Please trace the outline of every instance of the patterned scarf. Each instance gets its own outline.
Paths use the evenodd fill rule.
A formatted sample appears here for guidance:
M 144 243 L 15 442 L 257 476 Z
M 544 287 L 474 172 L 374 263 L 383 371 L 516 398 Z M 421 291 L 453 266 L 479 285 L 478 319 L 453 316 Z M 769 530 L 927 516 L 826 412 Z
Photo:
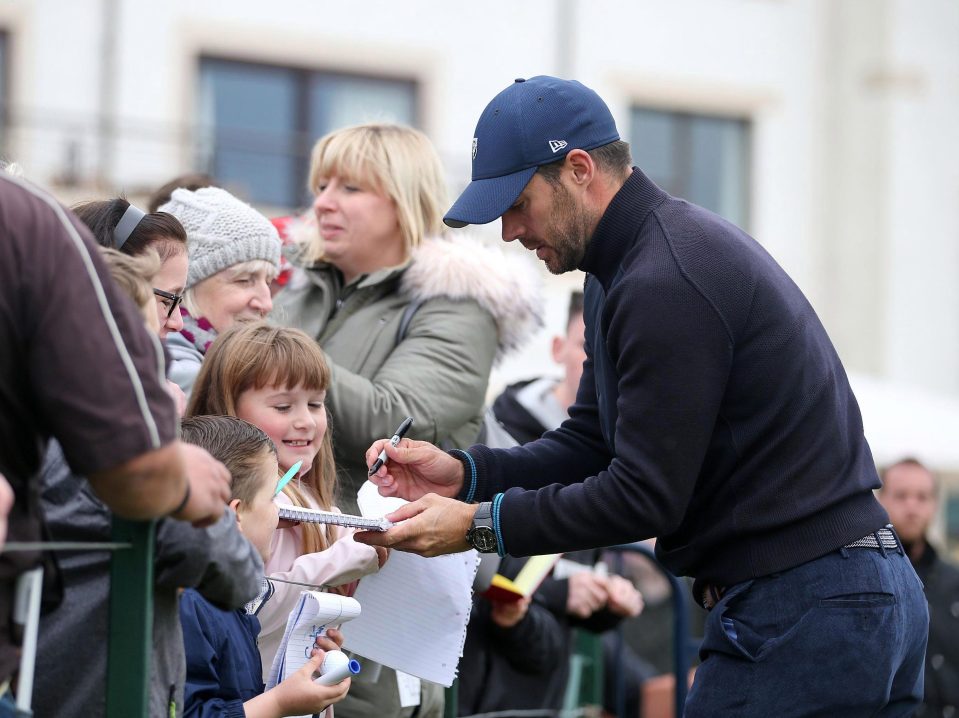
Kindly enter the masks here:
M 210 345 L 217 338 L 217 333 L 210 323 L 205 317 L 193 318 L 186 309 L 181 307 L 180 309 L 182 316 L 184 325 L 180 332 L 186 339 L 192 343 L 201 354 L 205 355 Z

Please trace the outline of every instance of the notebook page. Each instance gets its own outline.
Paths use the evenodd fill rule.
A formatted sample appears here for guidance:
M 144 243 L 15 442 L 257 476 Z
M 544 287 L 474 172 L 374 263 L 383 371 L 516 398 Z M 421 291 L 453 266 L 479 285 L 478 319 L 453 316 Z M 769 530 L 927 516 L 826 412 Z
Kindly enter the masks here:
M 462 651 L 472 603 L 471 587 L 479 556 L 472 550 L 458 554 L 429 558 L 393 550 L 387 562 L 379 573 L 363 577 L 354 596 L 364 605 L 363 615 L 343 628 L 344 646 L 351 651 L 395 669 L 448 687 L 452 685 Z
M 380 571 L 361 580 L 354 596 L 364 605 L 363 614 L 343 629 L 345 647 L 363 656 L 403 672 L 449 687 L 455 678 L 458 663 L 461 656 L 472 603 L 472 584 L 479 561 L 478 553 L 472 550 L 458 554 L 429 558 L 392 550 L 389 559 Z M 367 482 L 359 492 L 358 503 L 363 515 L 381 516 L 395 509 L 402 500 L 379 497 L 375 485 Z
M 288 619 L 287 627 L 271 668 L 267 688 L 271 688 L 300 669 L 309 659 L 317 636 L 324 634 L 327 628 L 354 619 L 361 614 L 360 604 L 356 599 L 333 594 L 314 591 L 304 591 Z

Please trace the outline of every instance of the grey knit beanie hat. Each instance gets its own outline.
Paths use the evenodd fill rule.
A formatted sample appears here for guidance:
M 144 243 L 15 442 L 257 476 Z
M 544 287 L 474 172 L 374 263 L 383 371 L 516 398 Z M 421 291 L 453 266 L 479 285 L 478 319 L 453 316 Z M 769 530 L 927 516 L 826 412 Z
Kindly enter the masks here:
M 281 245 L 277 231 L 269 220 L 249 205 L 241 201 L 223 189 L 215 187 L 205 187 L 192 191 L 180 188 L 173 191 L 170 201 L 160 207 L 158 211 L 170 213 L 178 219 L 186 231 L 189 262 L 187 289 L 207 278 L 231 266 L 253 260 L 265 260 L 278 267 Z

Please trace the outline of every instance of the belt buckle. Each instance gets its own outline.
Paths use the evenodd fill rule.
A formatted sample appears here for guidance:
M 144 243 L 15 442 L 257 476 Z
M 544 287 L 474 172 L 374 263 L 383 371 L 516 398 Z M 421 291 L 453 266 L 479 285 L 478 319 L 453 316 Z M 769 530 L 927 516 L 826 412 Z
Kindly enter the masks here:
M 722 598 L 726 591 L 726 587 L 722 586 L 717 586 L 713 584 L 708 584 L 704 587 L 702 603 L 704 609 L 708 611 L 712 610 L 715 606 Z

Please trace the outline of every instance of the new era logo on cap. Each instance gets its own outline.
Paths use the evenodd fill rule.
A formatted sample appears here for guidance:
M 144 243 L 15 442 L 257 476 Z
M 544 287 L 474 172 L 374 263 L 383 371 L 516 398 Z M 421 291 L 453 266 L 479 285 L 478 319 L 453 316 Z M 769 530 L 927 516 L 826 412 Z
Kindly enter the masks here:
M 620 139 L 614 120 L 604 101 L 592 90 L 578 82 L 547 76 L 537 76 L 527 79 L 520 78 L 495 96 L 483 111 L 473 134 L 471 182 L 444 217 L 446 224 L 453 227 L 491 222 L 508 210 L 540 166 L 557 162 L 574 149 L 588 151 Z M 480 143 L 483 147 L 482 152 L 477 151 Z

